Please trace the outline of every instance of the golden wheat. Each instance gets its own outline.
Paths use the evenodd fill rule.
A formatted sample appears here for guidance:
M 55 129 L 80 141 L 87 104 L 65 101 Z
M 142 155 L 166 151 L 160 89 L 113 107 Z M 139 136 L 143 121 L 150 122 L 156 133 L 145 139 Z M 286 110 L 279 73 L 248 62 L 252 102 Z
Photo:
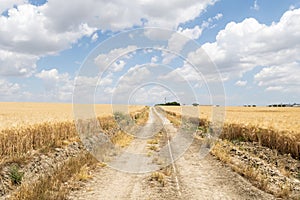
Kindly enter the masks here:
M 0 102 L 0 130 L 10 128 L 31 125 L 46 122 L 52 122 L 50 123 L 59 122 L 72 121 L 74 117 L 73 116 L 73 104 L 51 103 L 24 103 L 4 102 Z M 146 106 L 132 105 L 128 106 L 124 105 L 107 105 L 97 104 L 94 106 L 95 110 L 95 116 L 112 116 L 113 112 L 117 110 L 123 109 L 125 111 L 129 110 L 130 113 L 138 112 Z
M 299 158 L 300 156 L 300 108 L 283 108 L 261 107 L 226 107 L 225 112 L 226 116 L 224 120 L 224 124 L 222 133 L 220 137 L 228 139 L 240 139 L 248 141 L 254 141 L 260 144 L 279 151 L 283 153 L 289 153 L 293 156 Z M 200 126 L 208 126 L 213 114 L 213 107 L 203 107 L 199 107 Z M 183 108 L 174 106 L 161 107 L 171 116 L 170 118 L 174 120 L 174 116 L 181 118 Z M 188 116 L 188 113 L 183 113 Z
M 300 129 L 300 120 L 298 120 L 300 117 L 300 108 L 296 107 L 285 107 L 280 108 L 276 107 L 225 107 L 225 123 L 235 124 L 254 125 L 258 126 L 261 128 L 271 128 L 275 129 L 279 131 L 287 131 L 292 132 L 299 133 Z M 201 119 L 206 119 L 211 121 L 212 116 L 214 107 L 210 106 L 199 106 L 199 115 Z M 178 115 L 183 112 L 183 108 L 178 106 L 164 106 L 163 109 L 169 111 L 176 113 Z
M 0 103 L 2 109 L 0 113 L 2 117 L 2 126 L 0 130 L 0 163 L 5 161 L 22 157 L 34 150 L 46 150 L 50 148 L 65 145 L 72 141 L 79 141 L 79 139 L 74 121 L 72 118 L 72 104 L 55 104 L 33 103 Z M 96 105 L 96 110 L 102 114 L 97 118 L 104 132 L 111 136 L 113 141 L 123 146 L 130 142 L 130 138 L 125 134 L 115 130 L 117 126 L 112 114 L 113 110 L 111 105 Z M 137 115 L 143 116 L 145 119 L 143 112 L 147 112 L 147 109 L 143 106 L 129 106 L 129 110 L 132 117 L 138 119 Z

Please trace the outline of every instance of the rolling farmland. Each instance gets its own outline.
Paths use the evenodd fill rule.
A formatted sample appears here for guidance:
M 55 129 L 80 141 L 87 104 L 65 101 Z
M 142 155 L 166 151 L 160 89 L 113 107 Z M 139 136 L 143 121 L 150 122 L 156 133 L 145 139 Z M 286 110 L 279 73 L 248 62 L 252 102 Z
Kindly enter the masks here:
M 297 167 L 300 163 L 289 155 L 298 158 L 299 128 L 299 108 L 262 108 L 227 107 L 221 139 L 215 145 L 204 159 L 198 157 L 200 147 L 206 139 L 206 133 L 212 114 L 211 107 L 201 107 L 196 115 L 200 116 L 199 126 L 195 134 L 193 142 L 185 154 L 177 160 L 168 165 L 158 155 L 178 133 L 177 128 L 180 123 L 182 107 L 172 107 L 150 108 L 143 106 L 129 106 L 130 118 L 123 115 L 126 110 L 125 106 L 96 105 L 95 110 L 97 118 L 104 132 L 114 144 L 132 152 L 140 153 L 145 156 L 139 159 L 132 158 L 124 152 L 111 154 L 109 158 L 119 162 L 119 167 L 128 169 L 143 170 L 143 166 L 147 168 L 155 167 L 159 170 L 152 173 L 145 173 L 140 176 L 132 174 L 125 174 L 110 168 L 108 163 L 100 163 L 83 148 L 78 136 L 73 119 L 72 104 L 14 103 L 2 103 L 0 138 L 1 169 L 0 178 L 3 183 L 0 188 L 2 195 L 12 192 L 12 199 L 33 199 L 46 198 L 49 192 L 57 199 L 83 199 L 87 197 L 91 199 L 108 198 L 120 199 L 133 198 L 145 199 L 149 193 L 158 199 L 196 199 L 205 194 L 209 197 L 221 198 L 246 199 L 250 197 L 254 199 L 273 199 L 277 197 L 285 198 L 290 197 L 296 198 L 300 191 L 300 186 L 296 180 L 300 171 Z M 123 124 L 131 124 L 125 121 L 133 118 L 139 125 L 144 125 L 139 134 L 152 135 L 151 138 L 140 139 L 121 130 L 114 118 L 115 111 L 121 111 L 118 116 Z M 12 178 L 8 175 L 12 169 L 20 176 L 24 173 L 24 180 Z M 188 113 L 188 109 L 183 109 L 186 115 L 195 116 L 195 112 Z M 32 185 L 27 181 L 33 177 L 37 177 Z M 51 179 L 45 178 L 43 174 L 51 174 Z M 124 183 L 117 191 L 115 186 L 122 183 Z M 245 176 L 247 180 L 241 179 L 238 174 Z M 116 190 L 116 194 L 111 194 L 110 190 Z M 228 181 L 230 185 L 223 187 Z

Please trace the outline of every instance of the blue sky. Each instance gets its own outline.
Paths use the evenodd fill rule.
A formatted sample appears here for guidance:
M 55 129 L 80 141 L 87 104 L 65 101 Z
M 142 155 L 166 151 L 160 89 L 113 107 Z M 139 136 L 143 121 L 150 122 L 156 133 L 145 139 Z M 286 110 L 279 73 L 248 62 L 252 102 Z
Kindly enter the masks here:
M 82 102 L 146 104 L 150 105 L 167 101 L 179 101 L 184 104 L 192 103 L 238 105 L 250 104 L 265 105 L 273 103 L 300 103 L 300 23 L 300 1 L 284 0 L 249 0 L 245 1 L 229 0 L 193 0 L 189 1 L 177 0 L 164 2 L 152 0 L 134 0 L 130 3 L 119 0 L 114 1 L 90 0 L 85 1 L 77 0 L 70 1 L 48 0 L 2 0 L 0 4 L 0 83 L 0 101 L 68 102 L 73 100 Z

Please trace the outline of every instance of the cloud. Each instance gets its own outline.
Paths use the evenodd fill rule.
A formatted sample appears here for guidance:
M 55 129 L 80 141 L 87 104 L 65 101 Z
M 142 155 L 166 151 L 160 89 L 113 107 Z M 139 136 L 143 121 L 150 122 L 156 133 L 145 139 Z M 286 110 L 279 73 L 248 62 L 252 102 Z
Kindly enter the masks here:
M 223 14 L 221 13 L 219 13 L 213 17 L 213 19 L 218 20 L 220 20 L 223 16 Z
M 180 27 L 177 31 L 177 33 L 173 34 L 171 38 L 169 39 L 168 44 L 168 49 L 172 51 L 179 52 L 181 51 L 183 47 L 189 40 L 193 40 L 197 39 L 201 36 L 202 32 L 202 30 L 198 25 L 192 28 L 188 28 L 184 29 Z M 177 34 L 178 33 L 180 34 Z
M 26 91 L 25 90 L 23 86 L 17 83 L 14 83 L 9 81 L 5 79 L 1 79 L 0 77 L 0 101 L 20 101 L 33 100 L 37 100 L 31 98 L 32 94 L 30 92 Z
M 210 28 L 214 27 L 211 24 L 215 21 L 220 20 L 223 16 L 223 14 L 219 13 L 213 17 L 210 18 L 202 23 L 201 27 L 197 25 L 192 28 L 186 28 L 184 29 L 181 27 L 178 28 L 177 33 L 175 33 L 168 38 L 168 50 L 170 50 L 175 52 L 179 52 L 183 50 L 184 45 L 185 45 L 191 40 L 195 40 L 199 38 L 202 34 L 202 31 L 206 28 Z M 164 52 L 162 56 L 163 56 L 163 64 L 167 64 L 171 62 L 176 56 L 172 54 Z
M 296 94 L 300 94 L 300 75 L 299 71 L 300 67 L 300 63 L 298 62 L 294 62 L 292 63 L 268 67 L 263 68 L 260 72 L 255 75 L 254 78 L 255 82 L 260 86 L 265 87 L 267 91 L 272 91 L 276 90 L 284 92 L 293 92 Z
M 91 38 L 92 43 L 93 42 L 97 41 L 98 37 L 98 34 L 96 33 L 94 33 Z
M 285 89 L 281 86 L 269 86 L 271 87 L 267 87 L 266 90 L 267 91 L 282 91 Z
M 189 39 L 194 39 L 194 40 L 199 38 L 200 37 L 202 33 L 202 29 L 197 25 L 196 26 L 192 28 L 188 28 L 184 29 L 180 27 L 177 32 L 185 36 L 186 37 L 191 38 Z
M 159 60 L 158 56 L 153 56 L 151 59 L 151 63 L 154 63 L 158 62 L 158 58 Z
M 53 68 L 55 69 L 47 70 L 43 70 L 35 75 L 35 76 L 43 81 L 44 88 L 45 90 L 44 97 L 49 100 L 56 101 L 70 101 L 72 96 L 74 86 L 73 85 L 73 81 L 69 75 L 68 73 L 59 73 L 57 69 Z
M 247 81 L 244 81 L 240 80 L 236 82 L 235 85 L 242 87 L 242 86 L 246 86 L 247 85 Z
M 87 22 L 89 26 L 104 30 L 111 30 L 116 31 L 131 27 L 135 25 L 140 26 L 144 24 L 152 27 L 177 28 L 178 25 L 194 19 L 202 13 L 210 5 L 212 5 L 217 1 L 213 0 L 203 0 L 205 1 L 192 0 L 188 2 L 181 0 L 159 2 L 159 7 L 157 1 L 153 0 L 134 0 L 129 3 L 122 0 L 111 1 L 99 0 L 88 0 L 84 1 L 78 0 L 73 0 L 71 3 L 66 1 L 62 2 L 58 0 L 51 0 L 44 7 L 45 16 L 52 21 L 48 24 L 54 29 L 63 32 L 83 22 Z
M 19 92 L 21 87 L 20 86 L 19 84 L 15 83 L 8 82 L 8 81 L 4 79 L 0 79 L 0 90 L 1 96 L 6 96 L 15 94 Z
M 105 76 L 98 80 L 98 81 L 97 85 L 102 86 L 110 86 L 113 82 L 113 75 L 114 74 L 110 73 L 109 74 Z
M 212 60 L 217 66 L 223 76 L 228 76 L 229 79 L 240 77 L 246 72 L 249 71 L 258 66 L 264 66 L 267 68 L 273 66 L 283 66 L 299 60 L 298 56 L 300 53 L 300 44 L 299 40 L 300 36 L 300 25 L 298 22 L 300 19 L 300 9 L 285 12 L 278 23 L 274 22 L 270 25 L 261 24 L 256 20 L 252 18 L 248 18 L 239 23 L 231 22 L 227 24 L 225 28 L 219 32 L 214 43 L 205 43 L 202 47 Z M 201 57 L 201 50 L 198 56 L 197 51 L 190 54 L 189 59 L 200 66 L 204 60 Z M 288 70 L 285 74 L 295 74 L 295 71 Z
M 133 101 L 133 103 L 146 104 L 151 104 L 158 103 L 162 102 L 166 96 L 170 102 L 170 97 L 175 100 L 175 96 L 183 102 L 194 101 L 195 97 L 192 89 L 188 82 L 184 80 L 180 80 L 180 83 L 175 80 L 170 76 L 166 77 L 163 75 L 168 75 L 171 70 L 170 68 L 162 66 L 158 67 L 153 67 L 149 64 L 150 65 L 137 65 L 129 69 L 127 73 L 120 77 L 114 89 L 110 87 L 108 91 L 114 91 L 111 94 L 113 103 L 119 104 L 124 102 Z M 177 79 L 183 79 L 179 73 Z
M 110 103 L 109 101 L 111 97 L 111 95 L 114 91 L 116 89 L 112 87 L 113 85 L 114 79 L 116 78 L 112 72 L 107 72 L 109 73 L 105 73 L 102 77 L 98 77 L 97 75 L 93 76 L 83 76 L 85 75 L 76 76 L 74 80 L 75 85 L 74 86 L 73 102 L 88 103 L 94 103 L 94 99 L 95 100 L 99 103 Z
M 260 9 L 260 8 L 258 4 L 257 0 L 255 0 L 254 3 L 254 5 L 250 8 L 257 11 Z
M 172 34 L 168 39 L 168 45 L 167 49 L 176 53 L 180 53 L 183 49 L 184 45 L 187 44 L 190 40 L 194 40 L 199 38 L 200 37 L 202 33 L 202 30 L 198 25 L 192 28 L 188 28 L 182 29 L 184 28 L 179 27 L 176 33 Z M 168 64 L 169 63 L 177 56 L 171 53 L 163 52 L 162 55 L 163 59 L 162 63 L 164 64 Z
M 0 16 L 0 53 L 2 58 L 0 62 L 0 73 L 3 75 L 16 75 L 14 76 L 24 75 L 29 76 L 34 73 L 36 62 L 39 58 L 48 55 L 55 54 L 60 51 L 65 49 L 71 47 L 71 44 L 77 42 L 78 39 L 82 37 L 91 35 L 95 29 L 89 27 L 86 23 L 82 23 L 75 27 L 64 32 L 58 32 L 52 29 L 48 26 L 49 20 L 43 12 L 43 6 L 40 7 L 28 4 L 22 4 L 8 10 L 8 16 Z
M 202 13 L 209 5 L 213 5 L 216 1 L 212 0 L 206 0 L 202 1 L 194 0 L 188 1 L 190 2 L 179 0 L 169 1 L 160 2 L 160 6 L 157 6 L 157 2 L 153 1 L 147 1 L 147 3 L 143 4 L 142 9 L 145 13 L 147 13 L 145 17 L 148 21 L 147 25 L 152 26 L 156 26 L 170 28 L 177 28 L 178 25 L 194 19 Z
M 18 5 L 27 3 L 27 0 L 1 0 L 0 9 L 0 14 L 9 9 L 13 7 L 13 6 L 17 6 Z
M 98 66 L 101 72 L 102 72 L 108 68 L 110 63 L 112 62 L 123 56 L 125 56 L 130 53 L 135 52 L 135 51 L 137 48 L 138 47 L 131 45 L 133 46 L 128 46 L 124 48 L 118 48 L 110 50 L 107 54 L 100 54 L 94 59 L 94 63 Z M 117 63 L 113 63 L 112 66 L 110 66 L 109 70 L 116 71 L 122 70 L 126 63 L 123 61 L 117 61 Z
M 69 48 L 71 44 L 75 42 L 80 38 L 84 36 L 88 36 L 92 34 L 95 30 L 95 28 L 91 28 L 85 23 L 78 24 L 78 26 L 74 27 L 63 32 L 56 31 L 47 26 L 50 19 L 46 17 L 43 11 L 43 6 L 40 7 L 28 4 L 24 4 L 17 7 L 8 10 L 8 17 L 4 16 L 0 16 L 0 24 L 1 28 L 0 33 L 0 48 L 8 51 L 41 56 L 42 55 L 53 54 L 64 49 Z
M 157 85 L 152 85 L 150 86 L 141 88 L 136 91 L 131 98 L 132 101 L 134 101 L 129 103 L 136 104 L 144 104 L 149 105 L 157 103 L 161 103 L 165 101 L 164 100 L 166 97 L 167 101 L 178 101 L 172 92 L 165 88 L 161 86 Z
M 47 81 L 56 81 L 54 82 L 58 81 L 59 78 L 57 69 L 53 69 L 49 70 L 42 70 L 40 73 L 36 74 L 36 77 L 40 78 Z
M 188 61 L 194 64 L 197 69 L 203 75 L 203 79 L 207 82 L 221 81 L 225 81 L 237 78 L 241 78 L 246 72 L 252 71 L 256 67 L 261 66 L 262 70 L 255 76 L 255 81 L 260 87 L 269 88 L 266 90 L 283 89 L 280 91 L 299 93 L 300 67 L 299 63 L 300 45 L 300 25 L 298 22 L 300 19 L 300 9 L 285 12 L 278 23 L 274 22 L 270 25 L 261 24 L 256 20 L 252 18 L 248 18 L 239 23 L 233 22 L 228 23 L 225 28 L 218 33 L 215 42 L 202 44 L 202 47 L 189 53 L 187 57 Z M 190 81 L 199 81 L 201 78 L 198 73 L 194 73 L 195 69 L 185 63 L 180 67 L 167 75 L 175 81 L 178 74 Z M 239 80 L 236 85 L 242 86 L 247 83 Z M 221 76 L 219 81 L 219 72 Z
M 211 17 L 206 20 L 202 22 L 201 28 L 203 29 L 207 28 L 211 28 L 215 27 L 215 24 L 212 24 L 216 21 L 218 21 L 223 18 L 223 14 L 222 13 L 218 13 L 213 17 Z
M 194 67 L 187 63 L 186 62 L 183 66 L 183 67 L 178 68 L 169 73 L 168 74 L 159 76 L 159 79 L 166 80 L 168 80 L 178 82 L 183 82 L 187 81 L 191 82 L 193 81 L 202 82 L 202 76 L 196 71 Z
M 123 60 L 119 60 L 115 62 L 114 62 L 112 66 L 112 71 L 114 72 L 118 72 L 122 70 L 126 64 L 127 63 Z
M 0 75 L 5 76 L 29 76 L 35 71 L 36 67 L 36 61 L 38 60 L 38 56 L 32 55 L 28 55 L 20 53 L 16 53 L 9 51 L 0 49 Z
M 75 0 L 71 2 L 67 1 L 51 0 L 40 6 L 32 5 L 22 0 L 2 0 L 0 7 L 1 12 L 8 9 L 7 16 L 0 16 L 0 51 L 13 55 L 10 57 L 22 57 L 22 59 L 8 59 L 0 63 L 0 67 L 2 74 L 19 75 L 25 75 L 29 76 L 34 73 L 35 67 L 35 62 L 40 58 L 48 55 L 52 55 L 69 48 L 81 38 L 85 36 L 89 37 L 92 36 L 91 40 L 95 41 L 98 35 L 94 32 L 100 29 L 103 33 L 108 30 L 117 31 L 136 26 L 155 26 L 174 29 L 177 29 L 178 25 L 194 19 L 210 5 L 214 4 L 216 0 L 206 0 L 202 1 L 194 0 L 188 2 L 180 0 L 161 2 L 159 7 L 156 0 L 135 0 L 129 4 L 122 0 L 110 1 L 86 0 L 88 1 Z M 9 70 L 6 70 L 8 64 L 12 66 Z M 25 57 L 29 57 L 27 61 Z
M 290 5 L 289 10 L 293 10 L 297 7 L 295 5 Z

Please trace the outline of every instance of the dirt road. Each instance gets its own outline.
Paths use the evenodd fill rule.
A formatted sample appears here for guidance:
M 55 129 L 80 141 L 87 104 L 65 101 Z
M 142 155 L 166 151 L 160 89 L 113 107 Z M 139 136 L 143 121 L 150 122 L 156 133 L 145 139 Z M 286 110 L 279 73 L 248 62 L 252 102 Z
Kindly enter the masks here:
M 158 170 L 163 167 L 157 162 L 152 162 L 155 158 L 156 154 L 150 155 L 147 146 L 147 139 L 158 132 L 163 120 L 164 126 L 166 131 L 176 131 L 176 128 L 163 116 L 156 112 L 155 108 L 151 108 L 148 122 L 138 135 L 138 136 L 126 150 L 127 151 L 119 155 L 109 164 L 111 167 L 98 168 L 94 171 L 92 179 L 86 183 L 82 189 L 71 192 L 69 199 L 83 200 L 88 199 L 92 200 L 103 199 L 184 199 L 236 199 L 240 200 L 245 199 L 275 199 L 272 195 L 267 194 L 251 185 L 249 182 L 237 174 L 210 155 L 201 159 L 199 155 L 199 143 L 193 142 L 187 151 L 174 164 L 169 166 L 172 171 L 171 175 L 165 178 L 165 186 L 151 179 L 154 170 Z M 172 151 L 170 155 L 172 158 Z

